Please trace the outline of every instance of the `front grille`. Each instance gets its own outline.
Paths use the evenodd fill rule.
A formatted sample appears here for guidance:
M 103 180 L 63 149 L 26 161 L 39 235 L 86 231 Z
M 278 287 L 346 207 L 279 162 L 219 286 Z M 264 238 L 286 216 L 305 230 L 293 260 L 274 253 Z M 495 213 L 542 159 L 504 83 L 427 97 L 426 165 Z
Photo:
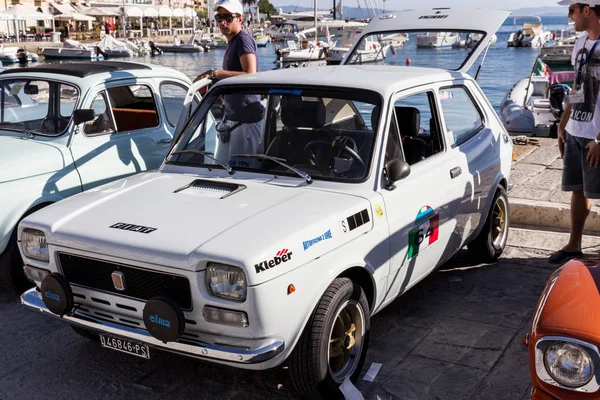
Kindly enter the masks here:
M 95 259 L 81 257 L 69 254 L 59 253 L 59 261 L 64 275 L 70 283 L 86 287 L 146 301 L 155 296 L 166 296 L 178 303 L 185 310 L 191 310 L 192 306 L 189 282 L 187 278 L 123 265 Z M 111 274 L 116 271 L 123 272 L 125 284 L 125 290 L 120 291 L 114 287 Z

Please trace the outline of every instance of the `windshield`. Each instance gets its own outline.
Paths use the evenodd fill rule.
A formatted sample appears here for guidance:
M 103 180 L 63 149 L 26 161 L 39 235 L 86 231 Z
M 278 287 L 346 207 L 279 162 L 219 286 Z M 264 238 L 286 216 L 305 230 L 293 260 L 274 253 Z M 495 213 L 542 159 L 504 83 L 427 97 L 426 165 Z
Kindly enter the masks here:
M 346 64 L 360 64 L 372 62 L 379 64 L 439 68 L 449 70 L 459 70 L 467 60 L 473 50 L 485 36 L 484 32 L 465 31 L 432 31 L 395 31 L 379 32 L 363 36 L 357 44 L 351 54 L 347 54 Z
M 7 130 L 24 130 L 36 135 L 55 136 L 62 134 L 67 127 L 72 115 L 79 96 L 79 90 L 74 86 L 59 82 L 44 80 L 28 79 L 0 80 L 0 129 Z
M 210 91 L 175 147 L 168 162 L 182 164 L 223 168 L 222 164 L 232 167 L 234 171 L 244 170 L 279 175 L 299 176 L 290 167 L 310 175 L 314 179 L 335 180 L 349 182 L 357 182 L 366 178 L 372 155 L 381 101 L 379 95 L 368 92 L 332 90 L 325 88 L 315 89 L 289 88 L 250 88 L 242 89 L 237 88 L 216 88 Z M 267 157 L 247 157 L 252 154 L 276 157 L 279 163 Z M 179 153 L 185 150 L 196 150 Z

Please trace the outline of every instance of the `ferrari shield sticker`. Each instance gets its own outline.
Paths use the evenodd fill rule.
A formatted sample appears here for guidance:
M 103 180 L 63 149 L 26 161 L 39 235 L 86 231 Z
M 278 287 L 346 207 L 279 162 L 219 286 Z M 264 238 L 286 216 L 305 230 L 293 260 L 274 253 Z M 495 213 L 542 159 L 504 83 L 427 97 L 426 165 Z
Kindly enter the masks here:
M 408 259 L 412 258 L 421 252 L 426 248 L 438 240 L 439 222 L 439 215 L 435 213 L 433 209 L 428 206 L 424 206 L 418 213 L 414 224 L 414 228 L 409 232 L 408 242 Z

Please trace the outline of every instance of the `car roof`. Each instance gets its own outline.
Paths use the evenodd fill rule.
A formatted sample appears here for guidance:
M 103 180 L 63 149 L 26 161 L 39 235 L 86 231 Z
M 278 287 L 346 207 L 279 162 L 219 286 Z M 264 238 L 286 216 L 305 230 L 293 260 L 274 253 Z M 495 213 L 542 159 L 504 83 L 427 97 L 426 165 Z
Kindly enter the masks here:
M 0 73 L 0 78 L 8 77 L 12 75 L 46 75 L 50 78 L 64 78 L 66 76 L 76 78 L 71 80 L 77 81 L 81 84 L 89 82 L 89 77 L 92 76 L 101 80 L 120 79 L 129 78 L 133 75 L 138 77 L 170 76 L 180 78 L 189 81 L 189 78 L 184 74 L 171 68 L 157 65 L 130 62 L 116 61 L 97 61 L 93 62 L 82 62 L 62 64 L 47 64 L 25 68 L 21 68 L 7 69 Z M 95 78 L 93 82 L 98 82 Z
M 352 89 L 372 90 L 386 96 L 403 89 L 433 82 L 445 81 L 453 79 L 472 79 L 467 75 L 458 72 L 422 67 L 411 67 L 364 65 L 346 65 L 342 66 L 330 66 L 303 68 L 289 68 L 242 75 L 224 80 L 218 85 L 243 84 L 278 85 L 289 85 L 297 87 L 304 87 L 308 85 L 317 86 L 325 86 Z

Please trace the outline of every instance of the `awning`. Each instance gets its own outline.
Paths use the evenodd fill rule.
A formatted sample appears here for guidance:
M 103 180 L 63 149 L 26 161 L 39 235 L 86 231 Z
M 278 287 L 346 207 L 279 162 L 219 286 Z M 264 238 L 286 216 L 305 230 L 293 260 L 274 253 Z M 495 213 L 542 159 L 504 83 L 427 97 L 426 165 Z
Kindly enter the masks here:
M 184 11 L 185 17 L 192 18 L 196 16 L 197 16 L 196 10 L 195 12 L 194 9 L 190 8 L 184 8 Z
M 184 9 L 180 8 L 173 9 L 172 16 L 176 18 L 181 18 L 185 17 L 185 13 Z
M 168 6 L 164 5 L 160 7 L 158 11 L 159 15 L 159 17 L 171 17 L 173 12 L 172 11 Z
M 51 5 L 53 9 L 59 13 L 58 15 L 55 15 L 55 19 L 58 20 L 92 21 L 96 21 L 94 17 L 88 16 L 81 13 L 79 11 L 69 4 L 60 4 L 52 2 Z
M 125 9 L 125 13 L 127 17 L 135 17 L 133 18 L 141 17 L 143 16 L 143 12 L 139 8 L 135 7 L 126 7 Z
M 104 10 L 99 8 L 94 7 L 86 10 L 81 11 L 81 13 L 85 14 L 85 15 L 97 17 L 114 16 L 116 16 L 121 15 L 115 12 L 109 11 Z
M 12 19 L 23 20 L 51 20 L 55 17 L 51 14 L 39 12 L 36 9 L 17 4 L 5 10 L 0 11 L 0 15 L 8 15 L 13 17 Z M 5 18 L 7 17 L 0 17 L 1 18 Z
M 159 13 L 155 8 L 150 8 L 152 7 L 144 9 L 143 14 L 144 17 L 151 17 L 153 18 L 158 17 Z

